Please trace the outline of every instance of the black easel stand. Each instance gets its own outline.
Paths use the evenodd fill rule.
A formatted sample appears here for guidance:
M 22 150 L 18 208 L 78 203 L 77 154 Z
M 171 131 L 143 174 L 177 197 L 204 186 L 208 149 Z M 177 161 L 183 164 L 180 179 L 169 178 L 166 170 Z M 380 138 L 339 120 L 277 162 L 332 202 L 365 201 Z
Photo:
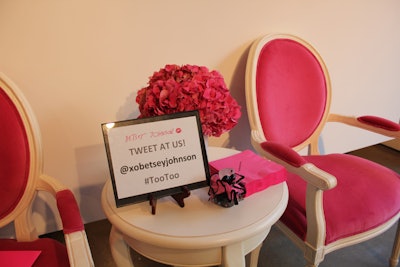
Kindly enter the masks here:
M 190 192 L 186 186 L 185 186 L 183 187 L 182 188 L 182 192 L 175 194 L 171 195 L 171 196 L 179 205 L 179 206 L 183 208 L 185 206 L 184 201 L 184 199 L 190 196 Z M 152 214 L 155 215 L 156 211 L 157 199 L 154 195 L 150 193 L 149 196 L 149 203 L 152 209 Z

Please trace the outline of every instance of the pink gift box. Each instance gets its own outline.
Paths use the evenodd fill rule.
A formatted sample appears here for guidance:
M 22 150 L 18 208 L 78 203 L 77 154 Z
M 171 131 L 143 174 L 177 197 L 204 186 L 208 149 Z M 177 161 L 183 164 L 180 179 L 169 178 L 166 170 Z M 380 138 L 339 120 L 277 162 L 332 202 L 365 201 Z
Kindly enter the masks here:
M 287 175 L 286 169 L 280 165 L 262 157 L 250 150 L 246 150 L 239 153 L 228 157 L 213 161 L 209 163 L 211 175 L 218 173 L 219 170 L 226 168 L 234 169 L 235 173 L 243 175 L 246 188 L 246 193 L 245 198 L 257 192 L 264 190 L 270 186 L 286 181 Z

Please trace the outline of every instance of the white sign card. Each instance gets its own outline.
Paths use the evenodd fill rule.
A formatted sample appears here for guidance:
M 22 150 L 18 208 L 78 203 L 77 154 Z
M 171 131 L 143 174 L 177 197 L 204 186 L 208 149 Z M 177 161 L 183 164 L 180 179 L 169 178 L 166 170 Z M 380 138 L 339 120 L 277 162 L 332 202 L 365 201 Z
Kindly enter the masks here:
M 102 124 L 102 129 L 117 207 L 133 203 L 149 200 L 149 194 L 157 198 L 182 192 L 183 185 L 189 190 L 207 186 L 210 177 L 207 157 L 198 110 L 167 115 Z

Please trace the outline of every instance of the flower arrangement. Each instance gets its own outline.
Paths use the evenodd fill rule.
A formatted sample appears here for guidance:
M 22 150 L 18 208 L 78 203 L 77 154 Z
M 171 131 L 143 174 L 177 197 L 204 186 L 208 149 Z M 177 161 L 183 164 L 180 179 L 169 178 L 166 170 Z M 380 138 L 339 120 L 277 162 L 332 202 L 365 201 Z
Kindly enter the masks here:
M 230 94 L 220 73 L 216 71 L 209 71 L 207 67 L 202 66 L 188 65 L 179 66 L 177 65 L 168 65 L 156 72 L 149 79 L 148 86 L 141 89 L 137 92 L 136 102 L 139 104 L 140 118 L 168 114 L 185 111 L 198 110 L 199 112 L 202 129 L 204 135 L 217 137 L 233 128 L 237 123 L 241 115 L 240 107 L 236 101 Z

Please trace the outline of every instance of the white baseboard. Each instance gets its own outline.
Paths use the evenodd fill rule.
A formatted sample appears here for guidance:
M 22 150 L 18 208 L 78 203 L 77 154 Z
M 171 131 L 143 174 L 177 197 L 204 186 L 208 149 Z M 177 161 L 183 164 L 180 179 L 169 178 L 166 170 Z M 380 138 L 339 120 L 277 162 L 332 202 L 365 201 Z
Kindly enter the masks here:
M 400 139 L 392 139 L 394 140 L 390 140 L 382 143 L 384 145 L 390 147 L 399 151 L 400 151 Z

